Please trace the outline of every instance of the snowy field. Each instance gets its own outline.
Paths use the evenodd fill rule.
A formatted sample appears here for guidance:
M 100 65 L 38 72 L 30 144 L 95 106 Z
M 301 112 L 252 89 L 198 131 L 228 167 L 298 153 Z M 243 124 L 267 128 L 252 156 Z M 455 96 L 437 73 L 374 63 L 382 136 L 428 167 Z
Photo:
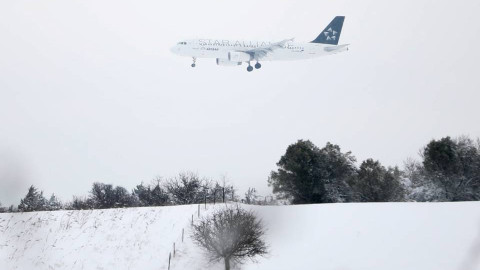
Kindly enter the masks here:
M 247 270 L 258 269 L 273 270 L 286 269 L 365 270 L 480 270 L 480 202 L 465 203 L 417 203 L 337 204 L 291 206 L 243 206 L 253 209 L 264 222 L 268 230 L 266 240 L 271 253 L 265 258 L 260 258 L 257 263 L 246 263 L 240 267 Z M 210 265 L 204 260 L 201 251 L 191 242 L 188 229 L 193 215 L 197 218 L 197 205 L 181 206 L 78 211 L 39 212 L 33 213 L 0 214 L 0 269 L 167 269 L 168 255 L 173 249 L 173 241 L 178 249 L 172 261 L 171 269 L 222 269 L 223 263 Z M 213 206 L 209 205 L 206 213 L 201 206 L 201 216 L 213 210 Z M 184 242 L 182 243 L 182 229 L 186 229 Z

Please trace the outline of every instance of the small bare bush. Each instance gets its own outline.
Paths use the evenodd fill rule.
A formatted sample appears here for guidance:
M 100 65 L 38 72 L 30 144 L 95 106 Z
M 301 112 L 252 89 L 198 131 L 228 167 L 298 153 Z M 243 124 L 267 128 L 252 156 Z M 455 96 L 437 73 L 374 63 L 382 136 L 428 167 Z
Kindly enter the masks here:
M 265 233 L 262 222 L 256 218 L 253 212 L 245 210 L 237 206 L 238 207 L 230 207 L 217 211 L 212 215 L 201 220 L 193 225 L 193 240 L 208 253 L 210 262 L 216 262 L 223 259 L 225 264 L 225 270 L 230 270 L 230 266 L 231 262 L 240 264 L 248 258 L 253 259 L 258 255 L 263 255 L 267 254 L 267 247 L 265 243 L 262 239 Z

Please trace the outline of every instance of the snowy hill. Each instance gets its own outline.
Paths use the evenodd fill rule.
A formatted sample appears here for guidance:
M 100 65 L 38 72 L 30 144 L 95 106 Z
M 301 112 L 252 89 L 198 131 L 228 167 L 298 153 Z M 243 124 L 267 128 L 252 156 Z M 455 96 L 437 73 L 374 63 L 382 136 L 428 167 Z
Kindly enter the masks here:
M 480 270 L 480 231 L 480 202 L 466 203 L 396 203 L 374 204 L 337 204 L 290 206 L 243 206 L 253 209 L 263 220 L 268 230 L 266 240 L 271 252 L 266 258 L 260 258 L 257 263 L 246 263 L 240 269 L 276 269 L 387 270 L 413 269 L 426 270 Z M 201 252 L 190 240 L 188 230 L 192 216 L 197 217 L 197 205 L 182 206 L 118 209 L 83 211 L 70 211 L 0 214 L 0 269 L 167 269 L 169 256 L 175 241 L 177 250 L 170 269 L 222 269 L 222 264 L 208 265 Z M 182 229 L 186 229 L 184 243 L 182 243 Z M 207 213 L 215 208 L 209 204 Z M 201 215 L 207 214 L 201 206 Z

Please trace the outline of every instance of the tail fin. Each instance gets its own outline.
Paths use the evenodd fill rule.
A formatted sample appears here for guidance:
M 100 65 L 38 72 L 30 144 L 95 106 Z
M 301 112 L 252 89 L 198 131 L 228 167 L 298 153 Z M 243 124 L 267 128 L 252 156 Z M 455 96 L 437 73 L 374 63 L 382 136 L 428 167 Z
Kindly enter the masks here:
M 345 17 L 343 16 L 336 16 L 330 23 L 315 40 L 311 41 L 311 43 L 320 43 L 325 44 L 338 45 L 338 43 L 340 36 Z

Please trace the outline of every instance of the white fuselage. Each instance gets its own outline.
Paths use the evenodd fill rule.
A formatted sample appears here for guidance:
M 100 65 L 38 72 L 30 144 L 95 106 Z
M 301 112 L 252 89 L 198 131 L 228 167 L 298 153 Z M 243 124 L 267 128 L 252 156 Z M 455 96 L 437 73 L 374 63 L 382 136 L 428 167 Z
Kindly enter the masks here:
M 187 56 L 195 58 L 214 58 L 228 60 L 229 58 L 229 53 L 236 52 L 243 52 L 258 48 L 262 48 L 273 44 L 273 42 L 263 41 L 224 40 L 214 39 L 193 39 L 180 42 L 171 49 L 173 53 L 183 56 Z M 285 60 L 299 60 L 313 58 L 326 55 L 334 54 L 348 49 L 347 45 L 331 45 L 316 43 L 307 43 L 287 42 L 280 48 L 271 51 L 260 59 L 250 59 L 253 60 L 270 61 Z

